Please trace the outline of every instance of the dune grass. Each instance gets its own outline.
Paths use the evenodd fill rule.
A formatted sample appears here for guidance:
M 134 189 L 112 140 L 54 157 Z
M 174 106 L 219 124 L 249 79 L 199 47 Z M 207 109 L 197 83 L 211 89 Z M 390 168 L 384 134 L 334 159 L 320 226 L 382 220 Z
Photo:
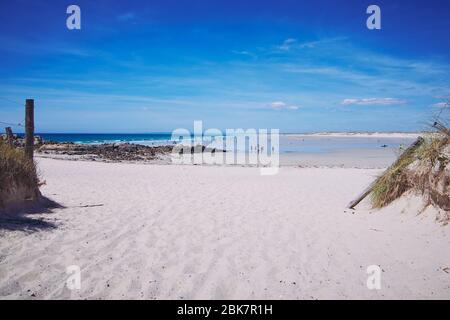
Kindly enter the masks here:
M 443 176 L 447 179 L 445 169 L 449 161 L 448 156 L 443 152 L 444 148 L 449 144 L 448 136 L 438 133 L 428 136 L 415 148 L 408 150 L 401 154 L 396 163 L 385 171 L 375 182 L 372 191 L 370 195 L 373 207 L 378 208 L 384 207 L 411 189 L 415 189 L 423 194 L 433 192 L 432 188 L 436 177 Z M 438 168 L 435 167 L 438 162 Z
M 445 147 L 448 143 L 448 138 L 444 135 L 439 134 L 435 134 L 425 139 L 425 143 L 423 143 L 417 150 L 417 159 L 428 161 L 434 166 L 438 160 L 445 162 L 445 158 L 447 158 L 442 152 L 443 147 Z
M 39 196 L 39 191 L 38 187 L 39 181 L 36 169 L 35 163 L 27 158 L 22 150 L 14 148 L 0 140 L 0 206 L 4 206 L 12 199 L 16 200 L 23 197 L 23 200 L 30 199 L 34 199 Z
M 378 208 L 383 207 L 399 197 L 410 188 L 406 174 L 406 169 L 414 160 L 415 149 L 407 150 L 402 154 L 400 156 L 396 163 L 385 171 L 382 176 L 379 177 L 375 183 L 371 193 L 371 198 L 373 207 Z

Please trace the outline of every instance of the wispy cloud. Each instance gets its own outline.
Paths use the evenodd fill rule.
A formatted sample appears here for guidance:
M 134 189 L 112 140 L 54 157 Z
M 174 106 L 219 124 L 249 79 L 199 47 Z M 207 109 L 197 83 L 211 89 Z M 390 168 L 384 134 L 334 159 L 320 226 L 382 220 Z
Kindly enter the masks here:
M 348 98 L 343 100 L 341 103 L 343 105 L 402 105 L 406 103 L 406 100 L 399 99 L 393 98 L 364 98 L 360 99 Z
M 297 106 L 293 105 L 289 105 L 281 101 L 276 101 L 269 104 L 269 107 L 274 110 L 297 110 L 300 108 Z
M 450 103 L 448 102 L 438 102 L 440 103 L 436 103 L 432 105 L 432 107 L 437 108 L 446 108 L 450 107 Z
M 346 37 L 334 37 L 332 38 L 326 38 L 310 41 L 299 42 L 297 39 L 293 38 L 288 38 L 280 45 L 276 46 L 277 51 L 286 52 L 301 49 L 310 48 L 309 49 L 317 47 L 321 45 L 344 41 L 348 38 Z
M 231 52 L 238 55 L 250 56 L 248 57 L 256 58 L 257 56 L 257 55 L 249 51 L 244 50 L 240 51 L 234 50 Z
M 277 47 L 280 50 L 285 51 L 289 51 L 292 45 L 296 43 L 297 41 L 297 40 L 292 38 L 288 38 L 282 44 Z

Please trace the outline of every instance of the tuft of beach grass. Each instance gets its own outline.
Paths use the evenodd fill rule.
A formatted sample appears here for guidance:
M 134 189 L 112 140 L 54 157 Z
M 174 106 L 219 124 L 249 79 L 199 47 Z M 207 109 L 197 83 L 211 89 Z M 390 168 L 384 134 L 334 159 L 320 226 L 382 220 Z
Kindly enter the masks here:
M 22 200 L 36 200 L 39 195 L 39 181 L 34 161 L 31 160 L 26 157 L 24 151 L 13 147 L 0 140 L 0 206 L 4 206 L 10 202 L 14 202 Z
M 449 138 L 447 134 L 437 132 L 422 139 L 417 147 L 406 151 L 400 156 L 396 163 L 385 171 L 375 182 L 370 195 L 373 207 L 378 208 L 384 207 L 396 199 L 403 195 L 406 191 L 413 190 L 424 195 L 428 203 L 434 204 L 446 210 L 450 207 L 450 195 L 448 189 L 450 179 L 448 170 L 449 160 L 448 150 L 449 142 Z

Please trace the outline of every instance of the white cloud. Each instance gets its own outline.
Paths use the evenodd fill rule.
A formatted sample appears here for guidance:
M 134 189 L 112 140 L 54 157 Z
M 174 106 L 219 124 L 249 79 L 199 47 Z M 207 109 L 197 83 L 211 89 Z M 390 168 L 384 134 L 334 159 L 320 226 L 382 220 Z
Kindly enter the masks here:
M 232 53 L 240 55 L 249 56 L 254 58 L 258 57 L 255 54 L 249 51 L 243 50 L 244 51 L 239 51 L 233 50 Z
M 341 103 L 343 105 L 396 105 L 405 104 L 406 102 L 405 100 L 393 98 L 364 98 L 360 99 L 348 98 L 343 100 Z
M 432 107 L 439 108 L 448 108 L 450 106 L 449 102 L 438 102 L 440 103 L 436 103 L 432 105 Z
M 271 108 L 276 109 L 281 109 L 287 106 L 286 105 L 284 102 L 280 101 L 275 101 L 277 102 L 272 102 L 270 105 Z
M 336 37 L 334 38 L 326 38 L 312 41 L 302 42 L 298 42 L 298 40 L 293 38 L 289 38 L 284 41 L 281 45 L 276 46 L 276 47 L 278 49 L 278 53 L 280 51 L 293 51 L 296 49 L 302 49 L 307 48 L 309 49 L 314 48 L 320 45 L 327 44 L 344 40 L 348 39 L 344 37 Z
M 283 51 L 289 51 L 292 45 L 297 42 L 297 40 L 292 38 L 289 38 L 285 40 L 282 45 L 278 46 L 278 50 L 279 49 Z
M 292 105 L 288 105 L 285 103 L 281 101 L 276 101 L 269 104 L 269 107 L 275 110 L 284 110 L 282 109 L 289 110 L 298 110 L 299 108 L 298 106 Z

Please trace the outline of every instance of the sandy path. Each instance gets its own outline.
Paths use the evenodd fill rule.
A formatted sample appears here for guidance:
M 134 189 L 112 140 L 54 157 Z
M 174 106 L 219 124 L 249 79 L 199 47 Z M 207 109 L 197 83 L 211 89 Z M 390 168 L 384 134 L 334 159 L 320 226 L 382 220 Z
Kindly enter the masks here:
M 445 268 L 450 266 L 450 244 L 449 227 L 436 223 L 431 214 L 416 216 L 414 209 L 401 214 L 402 202 L 382 212 L 359 211 L 355 214 L 344 212 L 345 205 L 381 171 L 370 169 L 322 169 L 285 167 L 276 176 L 260 176 L 258 169 L 235 167 L 214 167 L 95 163 L 39 159 L 39 167 L 47 185 L 42 188 L 44 194 L 66 207 L 49 213 L 28 215 L 33 219 L 42 218 L 55 224 L 57 228 L 36 227 L 39 231 L 27 232 L 0 230 L 0 298 L 131 298 L 135 299 L 268 298 L 450 298 L 450 275 Z M 366 268 L 374 263 L 383 268 L 381 290 L 368 290 L 366 286 Z M 73 264 L 81 266 L 82 287 L 78 292 L 66 289 L 66 267 Z

